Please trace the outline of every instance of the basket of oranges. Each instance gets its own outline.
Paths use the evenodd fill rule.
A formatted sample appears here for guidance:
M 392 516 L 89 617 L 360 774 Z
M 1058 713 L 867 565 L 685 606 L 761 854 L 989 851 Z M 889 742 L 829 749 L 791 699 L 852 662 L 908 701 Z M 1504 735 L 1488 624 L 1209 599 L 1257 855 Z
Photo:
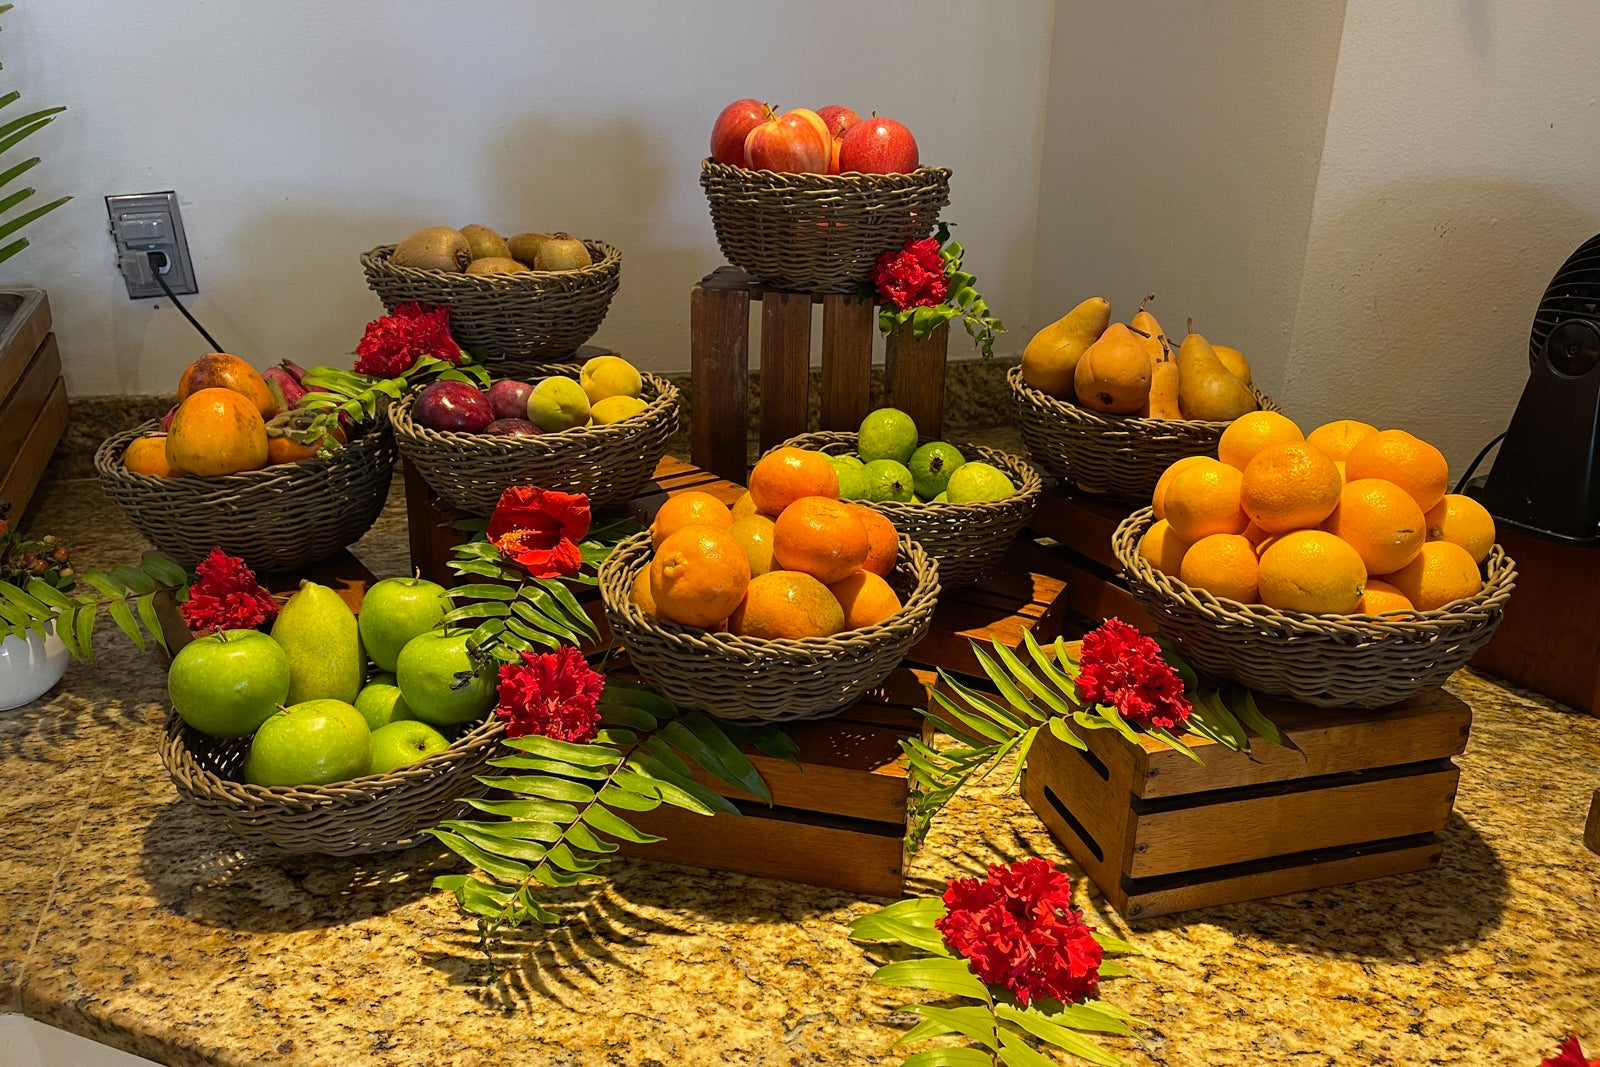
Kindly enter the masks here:
M 820 455 L 790 450 L 765 456 L 751 473 L 749 494 L 732 510 L 710 494 L 694 491 L 668 498 L 649 530 L 622 543 L 600 568 L 599 579 L 607 620 L 641 675 L 673 700 L 730 721 L 770 723 L 824 718 L 843 710 L 885 679 L 928 630 L 939 593 L 938 565 L 919 544 L 900 534 L 881 515 L 825 495 L 830 467 Z
M 101 489 L 158 550 L 190 568 L 216 546 L 259 572 L 291 571 L 326 558 L 359 540 L 379 516 L 388 494 L 397 453 L 393 435 L 380 419 L 335 431 L 342 440 L 324 456 L 317 447 L 295 440 L 281 397 L 249 364 L 225 353 L 204 355 L 186 370 L 180 382 L 178 405 L 166 420 L 154 420 L 104 439 L 93 459 Z
M 1261 411 L 1238 419 L 1219 440 L 1218 457 L 1187 457 L 1168 468 L 1153 491 L 1152 504 L 1120 523 L 1112 542 L 1134 595 L 1156 620 L 1159 630 L 1196 669 L 1237 680 L 1253 689 L 1323 707 L 1365 708 L 1386 706 L 1440 685 L 1494 634 L 1515 583 L 1515 566 L 1496 543 L 1493 520 L 1476 500 L 1448 492 L 1448 467 L 1440 451 L 1410 434 L 1343 419 L 1306 434 L 1281 414 Z

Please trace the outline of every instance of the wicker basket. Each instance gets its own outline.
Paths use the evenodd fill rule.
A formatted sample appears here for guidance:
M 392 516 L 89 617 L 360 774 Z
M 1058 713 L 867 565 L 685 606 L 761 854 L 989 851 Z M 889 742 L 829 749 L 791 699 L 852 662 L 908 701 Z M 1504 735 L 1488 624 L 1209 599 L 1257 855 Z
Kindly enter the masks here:
M 389 407 L 388 412 L 400 452 L 415 467 L 432 490 L 455 507 L 477 516 L 489 516 L 503 491 L 513 485 L 532 485 L 564 492 L 588 494 L 592 508 L 598 510 L 628 501 L 653 473 L 679 428 L 679 392 L 668 380 L 644 373 L 642 397 L 649 405 L 639 414 L 605 426 L 582 427 L 540 436 L 521 437 L 436 431 L 423 427 L 410 418 L 415 391 Z M 561 375 L 577 378 L 577 366 L 549 363 L 535 368 L 540 376 Z
M 197 732 L 169 711 L 160 755 L 179 795 L 206 814 L 221 820 L 246 841 L 287 852 L 350 855 L 399 850 L 422 842 L 425 830 L 468 810 L 462 800 L 483 795 L 489 790 L 475 778 L 493 757 L 504 734 L 504 723 L 492 715 L 441 751 L 392 772 L 323 786 L 269 787 L 246 784 L 240 780 L 250 738 L 218 739 Z
M 729 263 L 773 286 L 811 292 L 854 292 L 870 281 L 870 271 L 879 254 L 933 233 L 941 209 L 949 203 L 950 169 L 922 167 L 908 174 L 793 174 L 743 168 L 704 160 L 701 176 L 719 246 Z
M 1441 609 L 1370 616 L 1315 615 L 1223 600 L 1155 570 L 1138 553 L 1139 540 L 1153 523 L 1152 510 L 1146 507 L 1126 518 L 1113 534 L 1113 549 L 1127 576 L 1132 594 L 1153 616 L 1162 635 L 1195 667 L 1215 676 L 1232 678 L 1255 690 L 1327 708 L 1376 708 L 1396 703 L 1415 693 L 1436 688 L 1488 641 L 1499 624 L 1516 578 L 1514 562 L 1496 544 L 1484 562 L 1485 583 L 1479 593 Z
M 360 255 L 367 282 L 389 312 L 402 302 L 451 307 L 450 328 L 452 336 L 465 349 L 483 348 L 491 358 L 555 359 L 568 357 L 596 333 L 620 284 L 621 253 L 602 241 L 584 240 L 595 262 L 588 268 L 562 272 L 531 271 L 496 275 L 477 275 L 394 266 L 388 261 L 395 245 L 383 245 Z
M 1007 372 L 1016 422 L 1031 455 L 1055 478 L 1069 480 L 1084 491 L 1103 494 L 1136 505 L 1148 504 L 1159 476 L 1176 460 L 1191 456 L 1215 456 L 1218 441 L 1229 423 L 1193 420 L 1165 420 L 1103 414 L 1052 397 L 1023 383 L 1020 366 Z M 1254 391 L 1261 410 L 1280 411 L 1275 402 L 1258 390 Z
M 387 424 L 380 420 L 357 429 L 348 443 L 325 458 L 313 458 L 220 477 L 159 477 L 129 472 L 121 461 L 128 444 L 137 437 L 161 435 L 160 423 L 154 420 L 105 439 L 95 453 L 94 464 L 103 494 L 122 508 L 132 523 L 158 550 L 189 568 L 216 547 L 241 558 L 257 573 L 292 571 L 326 558 L 356 542 L 368 531 L 384 506 L 390 488 L 396 455 L 395 442 Z
M 1017 488 L 1016 494 L 1002 501 L 962 504 L 852 501 L 886 516 L 900 532 L 918 542 L 938 562 L 941 587 L 950 588 L 972 584 L 994 567 L 1035 512 L 1042 489 L 1042 480 L 1037 469 L 1028 460 L 997 450 L 975 445 L 957 444 L 964 457 L 989 463 L 1005 472 Z M 821 431 L 796 436 L 779 447 L 791 446 L 836 455 L 855 454 L 856 433 Z
M 928 631 L 940 589 L 938 566 L 919 545 L 902 535 L 898 562 L 888 579 L 902 600 L 902 610 L 885 622 L 828 637 L 797 640 L 764 640 L 687 628 L 646 615 L 629 600 L 633 582 L 652 557 L 651 536 L 645 532 L 623 541 L 600 567 L 599 580 L 608 623 L 641 675 L 673 701 L 730 721 L 771 723 L 825 718 L 844 710 L 885 679 Z

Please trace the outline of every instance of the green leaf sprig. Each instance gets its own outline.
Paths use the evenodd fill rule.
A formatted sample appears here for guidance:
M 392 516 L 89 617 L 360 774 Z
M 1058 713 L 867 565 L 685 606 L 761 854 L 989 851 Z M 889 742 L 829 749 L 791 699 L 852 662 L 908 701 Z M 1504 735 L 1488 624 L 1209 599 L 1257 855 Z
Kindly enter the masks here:
M 325 453 L 338 445 L 332 434 L 341 416 L 358 423 L 375 419 L 386 404 L 398 399 L 410 389 L 422 383 L 437 380 L 459 380 L 485 388 L 490 384 L 490 372 L 470 353 L 464 352 L 460 364 L 455 364 L 431 355 L 422 355 L 401 375 L 385 379 L 333 367 L 319 366 L 308 369 L 301 382 L 310 389 L 295 405 L 295 411 L 310 412 L 310 418 L 292 434 L 295 440 L 308 444 L 319 443 Z
M 119 565 L 108 572 L 88 571 L 78 574 L 78 583 L 69 593 L 38 577 L 21 586 L 0 581 L 0 633 L 24 639 L 30 630 L 44 637 L 48 622 L 56 621 L 56 633 L 75 660 L 94 663 L 92 636 L 98 614 L 103 607 L 122 633 L 143 652 L 147 647 L 146 635 L 165 651 L 169 650 L 154 603 L 160 595 L 176 597 L 188 588 L 189 576 L 178 564 L 153 553 L 146 553 L 137 566 Z
M 916 339 L 925 339 L 942 323 L 958 318 L 986 361 L 993 357 L 993 347 L 998 334 L 1006 331 L 1002 321 L 991 313 L 988 305 L 975 288 L 976 277 L 962 269 L 963 245 L 950 239 L 951 223 L 940 222 L 935 237 L 940 246 L 940 255 L 945 264 L 948 296 L 942 304 L 898 310 L 885 306 L 879 309 L 879 331 L 886 336 L 899 326 L 909 323 Z
M 27 137 L 48 125 L 66 108 L 58 106 L 29 113 L 0 124 L 0 153 L 6 152 Z M 62 196 L 48 203 L 27 210 L 0 223 L 0 242 L 4 240 L 22 228 L 71 200 L 72 196 Z M 41 162 L 40 157 L 32 157 L 5 169 L 0 175 L 0 190 Z M 20 205 L 36 193 L 36 188 L 28 187 L 0 196 L 0 215 Z M 29 243 L 26 238 L 18 238 L 0 247 L 0 262 L 4 262 L 27 247 Z M 20 99 L 20 92 L 13 90 L 0 97 L 0 109 Z M 0 16 L 8 13 L 14 6 L 10 3 L 0 4 Z

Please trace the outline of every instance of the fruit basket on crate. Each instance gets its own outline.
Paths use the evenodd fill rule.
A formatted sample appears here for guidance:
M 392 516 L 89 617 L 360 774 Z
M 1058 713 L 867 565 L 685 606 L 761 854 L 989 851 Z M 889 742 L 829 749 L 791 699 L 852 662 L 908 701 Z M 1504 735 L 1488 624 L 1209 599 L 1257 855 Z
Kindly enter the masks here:
M 881 253 L 933 233 L 941 210 L 949 203 L 950 169 L 921 166 L 907 173 L 861 174 L 783 173 L 718 163 L 708 158 L 702 162 L 701 179 L 719 245 L 728 262 L 772 286 L 818 293 L 853 293 L 869 280 L 872 266 Z
M 1113 534 L 1113 550 L 1128 579 L 1130 592 L 1155 620 L 1161 634 L 1187 660 L 1202 672 L 1235 680 L 1255 690 L 1323 708 L 1375 708 L 1393 705 L 1412 695 L 1438 687 L 1493 636 L 1515 583 L 1515 564 L 1496 544 L 1482 562 L 1483 583 L 1478 593 L 1433 610 L 1390 612 L 1379 615 L 1323 615 L 1238 603 L 1192 587 L 1155 569 L 1139 550 L 1140 539 L 1155 522 L 1153 511 L 1145 507 L 1126 518 Z
M 920 544 L 938 563 L 941 587 L 948 588 L 972 584 L 993 568 L 1034 513 L 1042 490 L 1042 480 L 1036 468 L 1025 459 L 988 447 L 965 444 L 956 446 L 965 459 L 985 462 L 1005 473 L 1016 490 L 1014 494 L 1001 500 L 964 503 L 855 500 L 856 504 L 884 515 L 900 532 Z M 798 435 L 779 446 L 816 451 L 830 456 L 855 455 L 857 434 L 846 432 L 821 431 Z
M 451 308 L 450 333 L 464 349 L 484 349 L 491 358 L 541 359 L 566 358 L 595 335 L 620 284 L 621 252 L 603 241 L 584 239 L 593 261 L 589 267 L 560 271 L 527 270 L 510 273 L 481 275 L 394 265 L 390 260 L 396 245 L 381 245 L 360 256 L 367 283 L 391 313 L 397 305 L 409 302 Z
M 682 626 L 646 613 L 631 599 L 635 581 L 651 561 L 651 534 L 643 532 L 621 543 L 600 568 L 599 581 L 606 617 L 613 634 L 628 651 L 631 664 L 638 674 L 675 702 L 732 721 L 775 723 L 827 718 L 852 705 L 888 677 L 929 629 L 940 590 L 939 567 L 919 544 L 901 535 L 897 561 L 887 580 L 901 600 L 902 608 L 883 622 L 823 637 L 769 640 Z
M 450 504 L 472 515 L 488 516 L 505 489 L 513 485 L 535 485 L 564 492 L 586 494 L 597 511 L 626 502 L 650 476 L 679 428 L 679 392 L 667 379 L 643 373 L 640 395 L 646 406 L 636 414 L 604 425 L 582 426 L 531 437 L 433 430 L 421 425 L 413 415 L 418 392 L 412 392 L 387 408 L 400 454 L 413 465 L 431 490 Z M 580 377 L 577 365 L 545 364 L 526 368 L 541 376 Z
M 287 572 L 326 559 L 360 539 L 375 522 L 388 496 L 396 454 L 395 439 L 382 420 L 354 425 L 346 443 L 329 454 L 216 477 L 164 477 L 128 471 L 123 458 L 132 441 L 164 434 L 160 421 L 154 420 L 104 439 L 93 460 L 104 495 L 122 508 L 135 527 L 161 552 L 189 568 L 216 546 L 260 572 Z

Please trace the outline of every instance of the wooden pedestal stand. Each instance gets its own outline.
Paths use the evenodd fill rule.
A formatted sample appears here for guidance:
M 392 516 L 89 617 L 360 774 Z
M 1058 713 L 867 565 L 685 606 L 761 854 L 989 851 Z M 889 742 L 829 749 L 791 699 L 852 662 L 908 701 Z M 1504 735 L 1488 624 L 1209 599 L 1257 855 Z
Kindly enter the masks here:
M 1047 485 L 1024 536 L 1032 538 L 1040 549 L 1043 568 L 1065 583 L 1066 594 L 1052 605 L 1051 617 L 1058 630 L 1070 636 L 1080 636 L 1109 617 L 1116 617 L 1146 632 L 1154 632 L 1154 622 L 1127 589 L 1119 574 L 1121 567 L 1110 546 L 1115 528 L 1134 509 L 1055 481 Z
M 0 499 L 11 502 L 10 522 L 16 523 L 25 511 L 41 479 L 53 451 L 67 424 L 68 405 L 46 292 L 36 289 L 0 289 Z

